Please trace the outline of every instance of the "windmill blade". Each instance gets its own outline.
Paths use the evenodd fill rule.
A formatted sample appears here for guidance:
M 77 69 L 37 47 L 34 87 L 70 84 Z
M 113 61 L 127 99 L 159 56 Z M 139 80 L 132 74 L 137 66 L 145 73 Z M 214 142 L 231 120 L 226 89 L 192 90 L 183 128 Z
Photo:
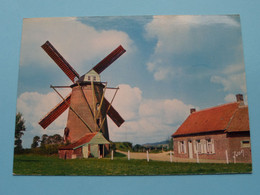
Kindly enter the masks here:
M 74 84 L 75 77 L 79 78 L 79 75 L 72 67 L 61 55 L 53 46 L 49 41 L 45 41 L 47 42 L 41 46 L 44 50 L 54 61 L 62 70 L 70 79 Z
M 96 65 L 93 69 L 94 70 L 99 74 L 103 71 L 116 60 L 126 51 L 121 45 L 113 51 L 106 57 Z
M 119 127 L 123 124 L 125 120 L 124 120 L 114 108 L 108 101 L 106 98 L 103 99 L 105 108 L 107 111 L 108 116 L 112 119 L 115 124 Z
M 39 123 L 42 127 L 43 128 L 45 129 L 46 128 L 56 119 L 69 107 L 71 96 L 71 94 L 70 94 L 65 98 L 66 99 L 62 101 L 47 114 L 44 118 L 39 121 Z

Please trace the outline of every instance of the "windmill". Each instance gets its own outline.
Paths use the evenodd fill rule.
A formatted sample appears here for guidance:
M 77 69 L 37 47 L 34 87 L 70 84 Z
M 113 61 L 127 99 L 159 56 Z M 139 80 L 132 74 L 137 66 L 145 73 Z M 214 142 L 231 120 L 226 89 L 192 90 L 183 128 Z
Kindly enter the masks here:
M 73 83 L 69 86 L 51 86 L 63 100 L 57 105 L 38 122 L 45 129 L 68 108 L 69 109 L 66 128 L 64 130 L 64 139 L 72 143 L 78 140 L 88 133 L 101 132 L 106 139 L 109 140 L 109 135 L 107 121 L 107 114 L 119 128 L 124 121 L 124 120 L 112 105 L 113 100 L 117 92 L 118 88 L 110 88 L 116 90 L 112 101 L 110 102 L 104 97 L 105 91 L 108 87 L 106 82 L 101 82 L 100 77 L 100 73 L 102 72 L 116 60 L 126 51 L 121 45 L 118 47 L 89 71 L 81 77 L 73 68 L 61 55 L 48 40 L 41 47 L 53 60 L 69 78 Z M 64 87 L 69 87 L 72 89 L 71 93 L 64 97 L 58 92 L 57 88 L 62 88 Z

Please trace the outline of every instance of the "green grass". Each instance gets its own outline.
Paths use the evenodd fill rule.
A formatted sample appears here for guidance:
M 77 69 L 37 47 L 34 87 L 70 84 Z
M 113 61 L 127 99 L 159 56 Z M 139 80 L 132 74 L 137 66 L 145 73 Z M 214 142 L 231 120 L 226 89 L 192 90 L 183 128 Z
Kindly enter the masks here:
M 251 173 L 252 169 L 251 164 L 225 164 L 203 163 L 199 164 L 193 163 L 172 163 L 168 162 L 152 161 L 148 162 L 145 160 L 129 160 L 125 157 L 115 157 L 113 161 L 109 158 L 97 159 L 92 158 L 90 159 L 76 159 L 66 160 L 60 159 L 56 156 L 25 155 L 14 155 L 14 164 L 13 171 L 15 175 L 173 175 L 180 174 L 184 175 L 189 174 L 213 174 L 236 173 Z

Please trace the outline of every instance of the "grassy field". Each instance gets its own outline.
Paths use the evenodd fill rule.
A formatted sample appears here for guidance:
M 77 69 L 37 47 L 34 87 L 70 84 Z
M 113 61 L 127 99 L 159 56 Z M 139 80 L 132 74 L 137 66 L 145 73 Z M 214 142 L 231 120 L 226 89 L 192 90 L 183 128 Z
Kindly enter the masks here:
M 13 171 L 14 175 L 175 175 L 179 174 L 183 175 L 190 174 L 214 174 L 237 173 L 251 173 L 252 169 L 251 164 L 223 164 L 203 163 L 199 164 L 193 163 L 175 163 L 156 161 L 152 161 L 148 162 L 145 160 L 129 160 L 125 157 L 116 157 L 112 160 L 108 158 L 98 159 L 76 159 L 66 160 L 60 159 L 56 156 L 25 155 L 14 155 L 14 162 Z

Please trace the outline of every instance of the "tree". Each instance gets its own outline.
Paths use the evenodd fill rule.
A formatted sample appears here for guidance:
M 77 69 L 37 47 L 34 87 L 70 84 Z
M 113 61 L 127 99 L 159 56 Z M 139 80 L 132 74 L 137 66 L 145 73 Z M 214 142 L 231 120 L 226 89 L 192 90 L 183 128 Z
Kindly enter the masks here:
M 40 137 L 38 136 L 34 136 L 33 141 L 32 145 L 31 143 L 31 148 L 36 148 L 38 145 L 39 140 L 40 142 Z
M 26 129 L 25 125 L 25 121 L 21 113 L 19 111 L 16 115 L 16 119 L 15 134 L 15 151 L 21 151 L 22 149 L 22 142 L 21 138 L 23 134 L 24 135 L 23 131 L 27 130 Z
M 44 147 L 45 145 L 52 144 L 62 144 L 63 142 L 63 137 L 58 134 L 56 134 L 48 136 L 47 134 L 43 134 L 42 136 L 41 143 L 41 147 Z
M 41 147 L 42 147 L 46 146 L 44 145 L 47 144 L 47 140 L 49 136 L 47 134 L 43 134 L 41 140 Z
M 133 148 L 134 151 L 137 152 L 142 151 L 144 147 L 142 145 L 138 144 L 136 144 Z
M 58 134 L 55 134 L 51 137 L 53 137 L 53 142 L 56 144 L 62 144 L 63 142 L 63 137 L 62 136 Z

